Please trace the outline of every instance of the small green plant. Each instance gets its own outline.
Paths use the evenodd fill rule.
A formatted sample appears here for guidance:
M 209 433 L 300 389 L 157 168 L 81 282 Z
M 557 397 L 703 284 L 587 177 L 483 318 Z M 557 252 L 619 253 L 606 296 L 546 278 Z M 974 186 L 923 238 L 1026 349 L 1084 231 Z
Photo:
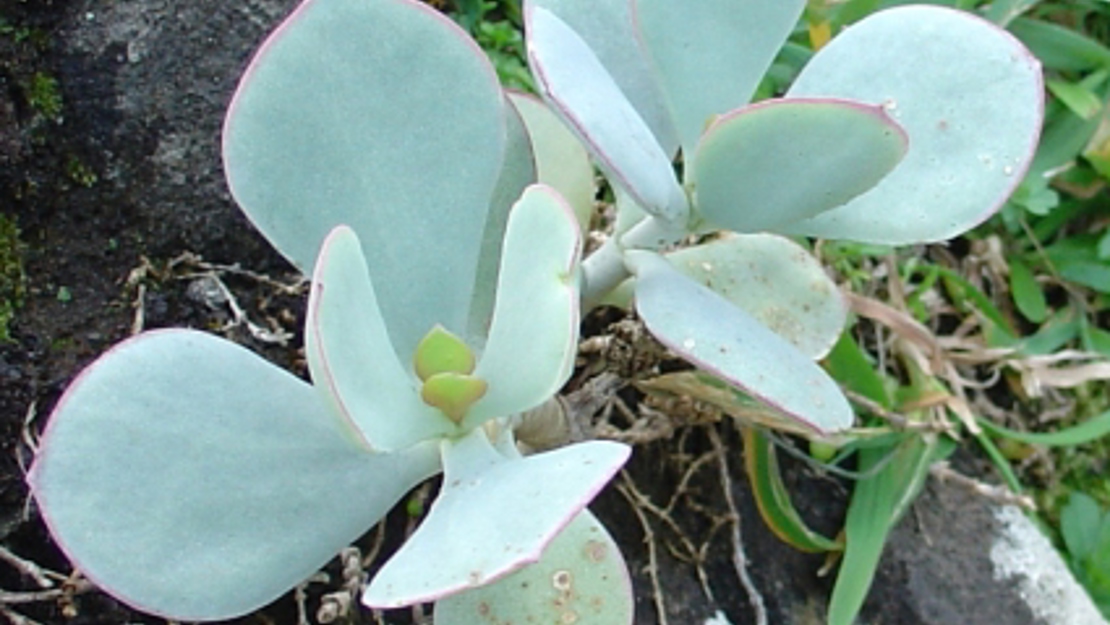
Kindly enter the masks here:
M 527 92 L 535 92 L 535 86 L 525 63 L 524 39 L 520 31 L 521 13 L 519 0 L 458 0 L 453 14 L 457 22 L 471 34 L 490 59 L 503 85 Z
M 1071 494 L 1067 504 L 1060 510 L 1060 528 L 1070 567 L 1077 578 L 1084 586 L 1104 615 L 1110 616 L 1110 514 L 1104 511 L 1095 500 L 1083 493 L 1076 492 Z
M 10 341 L 9 326 L 17 310 L 22 304 L 26 286 L 26 278 L 23 267 L 23 257 L 26 247 L 20 238 L 19 229 L 14 219 L 0 213 L 0 341 Z
M 57 119 L 62 113 L 62 98 L 60 89 L 57 79 L 43 72 L 35 72 L 31 76 L 26 87 L 25 96 L 29 105 L 40 114 L 49 119 Z
M 98 181 L 98 177 L 94 170 L 77 156 L 74 155 L 67 158 L 65 167 L 67 176 L 75 183 L 83 187 L 92 187 Z

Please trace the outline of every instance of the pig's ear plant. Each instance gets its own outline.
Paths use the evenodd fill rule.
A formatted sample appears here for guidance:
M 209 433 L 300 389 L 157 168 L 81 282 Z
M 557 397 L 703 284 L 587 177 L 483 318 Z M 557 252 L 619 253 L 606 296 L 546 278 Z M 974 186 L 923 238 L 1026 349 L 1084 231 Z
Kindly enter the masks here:
M 854 414 L 834 381 L 813 362 L 831 349 L 843 326 L 846 311 L 837 290 L 805 249 L 785 237 L 821 237 L 893 245 L 946 240 L 980 223 L 1000 207 L 1026 173 L 1037 144 L 1043 111 L 1040 64 L 1014 37 L 979 18 L 945 7 L 908 5 L 880 11 L 846 29 L 814 55 L 782 97 L 748 103 L 805 8 L 805 0 L 738 2 L 730 0 L 526 0 L 524 8 L 528 57 L 543 98 L 585 144 L 617 193 L 618 216 L 615 234 L 583 263 L 583 300 L 588 307 L 630 288 L 638 314 L 655 337 L 687 360 L 782 411 L 797 426 L 819 435 L 850 427 Z M 676 251 L 674 246 L 695 236 L 710 242 Z
M 846 306 L 816 260 L 790 236 L 817 236 L 889 244 L 943 240 L 974 226 L 997 209 L 1025 173 L 1037 140 L 1042 108 L 1040 66 L 1016 40 L 977 18 L 937 6 L 905 6 L 877 13 L 848 29 L 814 56 L 784 97 L 748 103 L 804 7 L 804 1 L 534 0 L 525 4 L 528 52 L 537 83 L 551 108 L 583 142 L 616 191 L 619 208 L 616 234 L 579 267 L 581 242 L 573 209 L 540 179 L 582 180 L 582 174 L 544 176 L 543 140 L 524 103 L 510 104 L 480 50 L 454 25 L 415 0 L 307 0 L 264 45 L 243 77 L 224 130 L 225 162 L 233 196 L 274 246 L 312 278 L 304 342 L 312 384 L 303 382 L 236 345 L 194 330 L 160 330 L 125 341 L 85 370 L 59 401 L 29 479 L 44 516 L 62 549 L 96 584 L 141 610 L 187 620 L 226 618 L 251 611 L 299 583 L 380 518 L 413 485 L 442 470 L 444 487 L 418 531 L 371 580 L 362 601 L 377 608 L 435 600 L 437 625 L 486 621 L 630 623 L 631 588 L 616 546 L 584 507 L 628 457 L 624 445 L 593 441 L 523 458 L 515 451 L 513 417 L 550 399 L 570 375 L 580 310 L 630 290 L 640 317 L 663 343 L 701 368 L 777 408 L 800 430 L 822 435 L 851 426 L 853 411 L 834 381 L 814 361 L 829 352 L 844 323 Z
M 312 278 L 304 333 L 310 385 L 236 344 L 196 330 L 159 330 L 141 334 L 116 346 L 83 371 L 57 403 L 28 481 L 54 539 L 77 567 L 104 590 L 140 610 L 179 620 L 219 620 L 251 612 L 305 579 L 379 520 L 413 485 L 442 471 L 443 487 L 417 531 L 374 577 L 362 597 L 368 606 L 388 608 L 435 600 L 437 625 L 478 621 L 630 623 L 631 587 L 618 549 L 585 506 L 629 456 L 626 445 L 596 440 L 522 458 L 515 446 L 511 418 L 552 398 L 571 373 L 578 335 L 580 234 L 573 211 L 551 187 L 537 185 L 529 136 L 480 50 L 452 22 L 414 0 L 308 0 L 268 39 L 245 73 L 229 110 L 223 138 L 227 174 L 234 197 L 275 248 Z

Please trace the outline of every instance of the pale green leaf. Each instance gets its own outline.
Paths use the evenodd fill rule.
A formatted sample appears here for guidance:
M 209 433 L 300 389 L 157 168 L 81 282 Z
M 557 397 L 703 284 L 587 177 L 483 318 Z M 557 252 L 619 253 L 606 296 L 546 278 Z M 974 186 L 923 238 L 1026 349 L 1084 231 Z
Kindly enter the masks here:
M 407 359 L 416 343 L 436 321 L 462 336 L 465 330 L 490 201 L 501 172 L 506 140 L 505 105 L 496 74 L 477 45 L 448 18 L 415 0 L 311 0 L 302 4 L 263 45 L 244 75 L 230 107 L 223 135 L 225 164 L 232 194 L 254 223 L 284 255 L 309 274 L 321 243 L 331 228 L 344 223 L 358 233 L 373 276 L 386 322 L 400 356 Z
M 1098 545 L 1099 532 L 1103 522 L 1103 514 L 1097 502 L 1089 496 L 1080 492 L 1072 492 L 1069 497 L 1067 504 L 1060 510 L 1060 530 L 1068 551 L 1073 559 L 1080 559 L 1088 557 L 1094 553 Z
M 654 62 L 685 153 L 692 154 L 702 134 L 715 117 L 748 103 L 772 61 L 795 26 L 805 6 L 805 0 L 777 0 L 770 2 L 736 2 L 732 0 L 702 0 L 691 2 L 676 2 L 672 0 L 633 0 L 634 18 L 641 40 Z
M 631 625 L 633 617 L 634 600 L 629 576 L 619 548 L 600 522 L 587 510 L 583 510 L 546 548 L 540 560 L 504 578 L 482 587 L 454 594 L 436 602 L 434 616 L 437 625 L 472 625 L 479 622 L 502 623 L 593 623 L 599 625 Z
M 626 189 L 647 212 L 670 221 L 682 221 L 688 210 L 686 196 L 673 171 L 670 157 L 655 139 L 651 131 L 587 44 L 564 22 L 554 14 L 540 7 L 534 7 L 526 12 L 530 64 L 542 93 L 552 109 L 587 146 L 611 180 Z
M 907 140 L 901 129 L 880 107 L 830 99 L 782 99 L 765 101 L 736 110 L 717 120 L 704 134 L 692 161 L 697 213 L 713 226 L 743 232 L 754 232 L 775 229 L 834 208 L 868 190 L 890 173 L 906 154 Z
M 842 551 L 843 542 L 831 540 L 809 528 L 791 501 L 790 493 L 782 479 L 773 440 L 765 433 L 754 427 L 745 427 L 743 433 L 745 466 L 754 499 L 761 516 L 768 527 L 776 536 L 797 550 L 809 553 L 829 551 Z
M 409 488 L 438 470 L 436 446 L 420 446 L 399 454 L 368 453 L 347 424 L 330 412 L 313 388 L 236 344 L 196 331 L 172 330 L 146 333 L 118 345 L 87 368 L 62 396 L 48 424 L 29 481 L 42 515 L 61 549 L 87 577 L 110 594 L 137 609 L 183 621 L 226 619 L 245 614 L 271 601 L 319 569 L 340 550 L 378 521 Z
M 527 186 L 538 180 L 538 162 L 527 127 L 522 116 L 506 97 L 506 117 L 508 133 L 501 173 L 487 214 L 483 216 L 485 224 L 483 234 L 481 252 L 478 258 L 474 286 L 468 318 L 466 338 L 474 348 L 481 349 L 488 333 L 496 293 L 497 273 L 499 268 L 504 235 L 509 213 Z
M 707 288 L 687 278 L 656 253 L 631 251 L 626 253 L 632 271 L 636 274 L 635 295 L 637 311 L 653 335 L 669 348 L 699 367 L 739 387 L 758 399 L 769 404 L 818 433 L 826 433 L 850 427 L 854 417 L 852 409 L 834 381 L 806 355 L 742 310 Z
M 1080 423 L 1054 432 L 1023 432 L 1004 427 L 982 418 L 977 421 L 983 429 L 996 436 L 1014 440 L 1029 444 L 1052 446 L 1073 446 L 1086 443 L 1110 434 L 1110 410 Z
M 1047 81 L 1046 85 L 1050 92 L 1070 110 L 1084 120 L 1090 120 L 1099 114 L 1103 107 L 1103 103 L 1099 96 L 1079 83 L 1057 79 Z
M 379 303 L 358 238 L 350 228 L 339 226 L 325 240 L 313 277 L 306 318 L 305 354 L 311 376 L 323 398 L 356 426 L 371 448 L 379 450 L 397 450 L 438 435 L 458 433 L 458 426 L 437 410 L 420 399 L 420 385 L 411 360 L 399 361 L 380 311 Z
M 521 93 L 509 92 L 508 97 L 522 118 L 531 138 L 535 154 L 539 182 L 552 187 L 562 195 L 573 209 L 581 231 L 588 231 L 593 210 L 596 187 L 593 168 L 587 152 L 582 144 L 544 103 L 535 97 Z
M 586 505 L 628 458 L 629 447 L 609 441 L 585 442 L 525 458 L 507 457 L 495 450 L 483 429 L 477 429 L 460 439 L 441 442 L 445 475 L 442 489 L 419 528 L 373 578 L 362 599 L 367 606 L 384 608 L 399 607 L 433 600 L 487 584 L 538 561 L 545 547 Z
M 916 498 L 924 484 L 931 464 L 952 451 L 953 445 L 943 444 L 934 437 L 913 437 L 905 440 L 894 454 L 893 458 L 887 461 L 888 450 L 881 448 L 860 450 L 859 470 L 866 472 L 878 466 L 878 462 L 886 462 L 876 475 L 857 481 L 849 506 L 845 526 L 846 545 L 830 600 L 827 625 L 852 625 L 868 593 L 888 535 L 907 508 Z
M 1020 312 L 1030 321 L 1034 323 L 1040 323 L 1046 320 L 1048 316 L 1047 302 L 1043 290 L 1028 266 L 1018 258 L 1009 259 L 1011 293 L 1015 304 Z
M 636 45 L 637 36 L 632 17 L 632 3 L 628 0 L 524 0 L 525 14 L 533 7 L 541 7 L 550 11 L 564 21 L 584 40 L 649 127 L 667 155 L 673 156 L 679 144 L 678 137 L 651 62 L 640 45 Z
M 785 238 L 768 234 L 741 235 L 729 234 L 705 244 L 680 249 L 665 255 L 668 261 L 687 276 L 717 293 L 749 314 L 814 360 L 828 353 L 837 340 L 846 320 L 847 308 L 835 283 L 829 278 L 821 264 L 801 246 Z
M 573 212 L 561 197 L 549 187 L 536 185 L 528 189 L 510 213 L 497 288 L 497 295 L 489 337 L 473 374 L 489 383 L 486 395 L 473 406 L 463 422 L 464 428 L 472 428 L 489 418 L 507 416 L 537 406 L 555 394 L 570 375 L 576 353 L 579 321 L 579 262 L 581 251 L 581 239 Z
M 1043 113 L 1043 84 L 1039 62 L 1014 37 L 978 17 L 943 7 L 913 4 L 878 12 L 848 28 L 815 55 L 788 92 L 788 97 L 842 97 L 882 106 L 909 134 L 910 149 L 900 165 L 873 189 L 841 207 L 790 227 L 792 233 L 877 243 L 898 244 L 949 239 L 993 215 L 1021 180 L 1035 151 Z

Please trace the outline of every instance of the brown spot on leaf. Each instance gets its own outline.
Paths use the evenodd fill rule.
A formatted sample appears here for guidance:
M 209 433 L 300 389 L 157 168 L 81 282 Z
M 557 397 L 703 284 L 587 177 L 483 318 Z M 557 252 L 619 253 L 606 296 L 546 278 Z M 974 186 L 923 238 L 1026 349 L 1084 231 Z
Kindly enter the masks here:
M 599 563 L 604 561 L 608 555 L 608 548 L 606 544 L 600 541 L 592 540 L 586 543 L 585 548 L 585 554 L 587 559 L 592 562 Z

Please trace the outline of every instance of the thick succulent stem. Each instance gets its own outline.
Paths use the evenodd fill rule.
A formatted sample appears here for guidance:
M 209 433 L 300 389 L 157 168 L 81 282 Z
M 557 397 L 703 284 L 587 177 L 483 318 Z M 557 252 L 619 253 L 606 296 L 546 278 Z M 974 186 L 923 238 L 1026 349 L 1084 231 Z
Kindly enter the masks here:
M 598 305 L 605 296 L 631 275 L 624 262 L 624 251 L 628 249 L 657 250 L 677 243 L 685 233 L 685 229 L 655 217 L 648 217 L 638 223 L 622 235 L 609 239 L 583 262 L 582 306 L 584 311 Z

